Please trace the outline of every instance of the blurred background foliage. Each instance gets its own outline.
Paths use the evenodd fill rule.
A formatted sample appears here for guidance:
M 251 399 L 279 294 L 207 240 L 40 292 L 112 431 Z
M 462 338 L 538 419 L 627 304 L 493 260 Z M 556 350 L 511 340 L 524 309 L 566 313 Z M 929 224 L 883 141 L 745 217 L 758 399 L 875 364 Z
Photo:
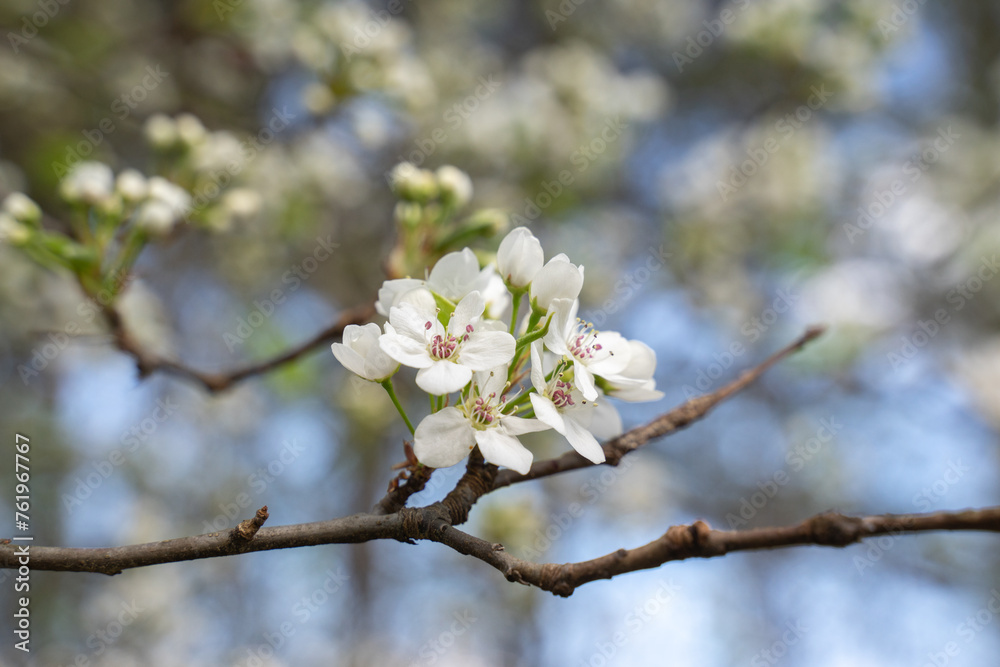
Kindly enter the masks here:
M 697 392 L 713 389 L 817 321 L 831 326 L 826 337 L 690 430 L 640 451 L 618 470 L 597 469 L 497 493 L 477 505 L 469 527 L 522 556 L 564 563 L 647 542 L 675 523 L 701 518 L 718 527 L 771 526 L 829 509 L 866 514 L 997 505 L 997 430 L 1000 426 L 999 229 L 1000 4 L 985 2 L 773 0 L 688 1 L 383 2 L 7 0 L 0 9 L 0 196 L 24 191 L 43 207 L 47 228 L 65 231 L 70 209 L 57 195 L 61 169 L 82 158 L 168 177 L 204 202 L 201 224 L 180 226 L 143 252 L 120 304 L 135 332 L 150 348 L 211 372 L 232 369 L 310 338 L 346 307 L 373 302 L 395 234 L 387 172 L 402 159 L 430 168 L 452 163 L 472 175 L 475 208 L 501 208 L 588 271 L 582 309 L 596 323 L 648 342 L 658 352 L 662 405 L 625 406 L 626 426 L 637 425 Z M 669 664 L 992 665 L 1000 648 L 995 537 L 944 534 L 886 539 L 842 551 L 810 548 L 684 563 L 585 586 L 567 601 L 508 583 L 491 568 L 431 544 L 331 546 L 154 567 L 119 576 L 33 573 L 34 652 L 28 661 L 4 646 L 3 665 L 540 665 Z M 131 359 L 116 350 L 69 273 L 41 268 L 14 247 L 0 247 L 0 417 L 7 440 L 20 431 L 32 436 L 36 542 L 101 547 L 228 529 L 266 503 L 274 526 L 365 511 L 381 496 L 401 455 L 405 431 L 379 388 L 349 377 L 326 349 L 219 395 L 162 374 L 140 381 Z M 440 498 L 459 471 L 440 471 L 418 501 Z M 328 261 L 308 263 L 323 238 L 339 247 Z M 565 444 L 539 435 L 535 456 L 561 452 Z M 4 478 L 0 509 L 11 516 L 12 483 Z M 10 574 L 0 588 L 4 609 L 13 607 Z M 231 337 L 253 317 L 250 336 Z

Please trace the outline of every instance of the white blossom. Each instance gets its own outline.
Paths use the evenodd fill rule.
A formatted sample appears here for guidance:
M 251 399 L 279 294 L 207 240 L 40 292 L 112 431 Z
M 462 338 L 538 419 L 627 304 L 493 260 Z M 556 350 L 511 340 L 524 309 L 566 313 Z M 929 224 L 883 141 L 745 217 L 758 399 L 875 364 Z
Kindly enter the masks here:
M 594 418 L 607 420 L 612 419 L 612 415 L 596 412 L 597 404 L 593 401 L 587 401 L 571 380 L 564 379 L 563 374 L 555 374 L 547 381 L 543 365 L 541 341 L 536 341 L 531 346 L 531 381 L 537 393 L 530 393 L 530 399 L 537 419 L 548 425 L 564 436 L 576 451 L 595 464 L 605 462 L 604 452 L 597 439 L 590 429 Z M 600 431 L 606 433 L 615 429 L 615 424 L 608 424 Z M 617 423 L 620 429 L 620 418 Z
M 3 200 L 2 209 L 11 216 L 18 221 L 33 224 L 38 222 L 41 217 L 41 209 L 35 202 L 26 195 L 20 192 L 12 192 Z
M 503 392 L 506 384 L 507 368 L 502 366 L 490 371 L 478 373 L 467 400 L 455 407 L 447 407 L 424 418 L 417 427 L 414 436 L 414 452 L 420 462 L 433 468 L 449 467 L 462 461 L 477 444 L 485 460 L 496 465 L 508 467 L 524 475 L 529 471 L 534 456 L 520 442 L 516 436 L 549 428 L 546 424 L 534 419 L 527 419 L 503 413 Z
M 400 364 L 381 349 L 379 342 L 382 332 L 377 324 L 369 323 L 363 326 L 347 325 L 344 329 L 341 343 L 332 343 L 332 352 L 339 362 L 355 374 L 367 380 L 380 382 L 392 376 L 398 369 Z M 386 323 L 386 332 L 393 332 L 391 325 Z
M 466 173 L 451 165 L 444 165 L 436 170 L 435 175 L 442 198 L 450 200 L 456 208 L 462 208 L 471 200 L 473 192 L 472 181 Z
M 515 339 L 504 331 L 491 330 L 491 326 L 481 321 L 486 303 L 479 291 L 470 292 L 457 304 L 446 327 L 439 321 L 433 295 L 426 288 L 409 292 L 397 307 L 391 307 L 389 316 L 391 327 L 380 339 L 380 345 L 387 354 L 402 364 L 419 369 L 416 378 L 417 385 L 429 394 L 442 395 L 460 390 L 472 379 L 473 371 L 485 370 L 510 362 L 515 352 Z
M 553 299 L 551 307 L 553 313 L 548 334 L 544 338 L 545 347 L 573 363 L 573 381 L 586 399 L 593 401 L 599 396 L 593 376 L 598 375 L 603 377 L 620 373 L 628 366 L 630 359 L 630 349 L 628 341 L 618 333 L 611 331 L 600 332 L 591 325 L 577 318 L 579 301 L 566 299 Z
M 512 288 L 523 288 L 529 285 L 543 267 L 544 256 L 540 241 L 525 227 L 518 227 L 508 233 L 500 244 L 497 253 L 497 267 L 500 275 Z
M 532 280 L 529 293 L 532 303 L 542 310 L 549 310 L 554 299 L 575 300 L 579 295 L 582 288 L 584 277 L 584 267 L 575 265 L 569 262 L 568 257 L 564 254 L 559 254 L 548 261 L 534 276 Z
M 100 205 L 105 203 L 112 197 L 114 186 L 114 176 L 110 167 L 100 162 L 87 161 L 77 164 L 66 176 L 60 184 L 60 193 L 66 201 L 73 203 L 81 203 L 91 205 Z
M 655 388 L 656 384 L 653 378 L 656 367 L 656 354 L 648 345 L 637 340 L 629 340 L 629 362 L 621 372 L 604 376 L 607 394 L 617 399 L 632 402 L 641 402 L 659 400 L 665 394 Z

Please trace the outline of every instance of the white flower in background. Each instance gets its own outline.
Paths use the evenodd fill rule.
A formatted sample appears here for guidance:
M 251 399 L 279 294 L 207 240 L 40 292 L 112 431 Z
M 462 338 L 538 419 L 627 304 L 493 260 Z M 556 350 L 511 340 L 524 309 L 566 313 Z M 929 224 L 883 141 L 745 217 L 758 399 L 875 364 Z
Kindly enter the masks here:
M 391 308 L 399 304 L 401 298 L 411 290 L 421 287 L 425 287 L 434 293 L 456 303 L 474 290 L 489 295 L 492 300 L 498 298 L 495 285 L 490 285 L 494 270 L 491 266 L 481 269 L 477 258 L 471 249 L 465 247 L 463 250 L 446 254 L 436 263 L 425 281 L 409 278 L 389 280 L 385 281 L 379 291 L 376 309 L 378 313 L 387 317 Z
M 176 218 L 170 206 L 159 200 L 150 200 L 143 203 L 137 211 L 135 220 L 138 227 L 153 235 L 163 235 L 169 233 L 176 222 Z
M 424 201 L 434 198 L 438 193 L 438 185 L 434 174 L 428 170 L 420 169 L 408 162 L 403 162 L 395 166 L 390 174 L 391 186 L 394 193 L 404 199 L 411 200 Z
M 175 126 L 178 139 L 189 147 L 194 147 L 204 141 L 208 137 L 208 132 L 199 118 L 192 114 L 188 113 L 181 113 L 175 117 Z
M 500 244 L 497 253 L 497 267 L 500 275 L 512 288 L 523 288 L 529 285 L 543 267 L 544 256 L 540 241 L 525 227 L 518 227 L 508 233 Z
M 219 131 L 207 134 L 192 144 L 192 152 L 191 157 L 194 168 L 199 171 L 207 171 L 232 169 L 234 165 L 243 165 L 246 161 L 246 155 L 239 139 L 231 133 L 226 131 Z M 183 126 L 178 120 L 178 129 Z
M 41 218 L 41 209 L 36 203 L 23 193 L 19 192 L 13 192 L 4 199 L 2 205 L 2 210 L 7 213 L 19 222 L 34 224 L 38 222 Z
M 462 208 L 471 200 L 473 192 L 473 186 L 470 178 L 466 173 L 451 165 L 444 165 L 436 170 L 435 175 L 442 198 L 450 201 L 457 208 Z
M 60 184 L 60 192 L 64 199 L 71 203 L 81 203 L 91 205 L 98 205 L 106 203 L 113 196 L 114 184 L 114 176 L 111 168 L 103 163 L 89 161 L 80 163 L 73 167 Z
M 599 397 L 593 375 L 604 377 L 621 373 L 628 366 L 630 359 L 629 341 L 615 331 L 598 332 L 592 325 L 577 318 L 579 301 L 566 299 L 554 299 L 550 305 L 553 313 L 548 334 L 544 338 L 545 347 L 558 355 L 572 360 L 574 373 L 573 381 L 587 400 L 594 401 Z
M 503 414 L 500 410 L 503 406 L 503 393 L 506 384 L 507 368 L 502 366 L 490 371 L 477 373 L 475 382 L 467 400 L 455 407 L 448 407 L 424 418 L 417 427 L 414 436 L 414 453 L 420 462 L 434 468 L 449 467 L 462 461 L 477 444 L 485 460 L 496 465 L 508 467 L 522 474 L 529 471 L 534 456 L 520 442 L 516 436 L 531 432 L 546 430 L 549 426 L 537 420 Z
M 382 332 L 377 324 L 369 323 L 363 326 L 349 325 L 343 329 L 342 343 L 332 343 L 332 351 L 337 360 L 350 371 L 367 380 L 380 382 L 392 376 L 398 369 L 400 364 L 381 349 L 379 342 Z M 393 332 L 392 326 L 386 323 L 386 332 Z
M 664 396 L 662 391 L 656 390 L 654 376 L 657 362 L 655 352 L 646 344 L 637 340 L 629 340 L 629 363 L 620 373 L 604 376 L 607 394 L 617 399 L 632 402 L 641 402 L 658 400 Z
M 478 291 L 471 292 L 458 303 L 446 328 L 438 319 L 434 296 L 426 288 L 409 292 L 398 307 L 391 307 L 389 317 L 391 326 L 380 339 L 380 345 L 387 354 L 404 365 L 420 369 L 416 377 L 417 386 L 430 394 L 443 395 L 460 390 L 472 379 L 473 371 L 482 371 L 511 362 L 515 349 L 515 338 L 503 331 L 491 330 L 490 325 L 480 321 L 485 309 L 485 301 Z
M 260 211 L 263 202 L 261 194 L 253 189 L 242 187 L 236 187 L 225 192 L 222 198 L 222 205 L 226 207 L 230 213 L 237 217 L 244 218 L 248 218 L 255 215 Z
M 31 229 L 17 220 L 7 212 L 0 211 L 0 244 L 4 243 L 17 246 L 26 243 L 31 237 Z
M 511 304 L 511 296 L 503 280 L 497 274 L 492 272 L 492 267 L 483 270 L 490 272 L 486 285 L 483 289 L 479 290 L 486 302 L 486 313 L 489 318 L 495 320 L 499 320 L 507 309 Z
M 579 295 L 582 288 L 584 277 L 584 267 L 575 265 L 569 262 L 568 257 L 564 254 L 559 254 L 554 257 L 540 269 L 532 279 L 529 293 L 532 303 L 544 310 L 549 310 L 554 299 L 575 300 Z
M 153 234 L 167 234 L 179 220 L 185 215 L 191 204 L 191 197 L 185 190 L 161 177 L 155 176 L 148 180 L 148 198 L 139 208 L 136 215 L 136 224 L 141 228 Z
M 146 198 L 148 191 L 148 184 L 145 176 L 135 169 L 126 169 L 118 174 L 115 183 L 115 189 L 122 199 L 128 202 L 136 202 Z
M 152 147 L 159 149 L 164 149 L 171 148 L 178 140 L 178 135 L 177 126 L 174 120 L 164 114 L 158 113 L 151 116 L 146 120 L 143 130 L 146 139 Z
M 596 414 L 596 402 L 586 400 L 570 381 L 563 379 L 562 374 L 556 375 L 546 382 L 546 374 L 543 369 L 542 346 L 540 340 L 531 344 L 531 380 L 537 393 L 530 394 L 530 399 L 537 419 L 548 425 L 565 437 L 576 451 L 596 465 L 605 461 L 604 451 L 589 428 L 595 417 L 607 416 Z M 602 432 L 608 432 L 607 426 Z

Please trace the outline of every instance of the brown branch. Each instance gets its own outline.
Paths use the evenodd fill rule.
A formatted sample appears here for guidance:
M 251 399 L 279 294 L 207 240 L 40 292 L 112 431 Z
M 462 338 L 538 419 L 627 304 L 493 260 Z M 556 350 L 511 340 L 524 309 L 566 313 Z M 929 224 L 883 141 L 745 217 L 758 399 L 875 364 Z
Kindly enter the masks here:
M 441 502 L 436 504 L 447 513 L 449 524 L 453 526 L 465 523 L 472 507 L 480 498 L 491 490 L 495 479 L 498 473 L 498 467 L 493 464 L 486 463 L 477 445 L 469 456 L 466 472 L 453 489 Z
M 738 378 L 714 392 L 691 399 L 642 426 L 635 428 L 603 444 L 607 465 L 617 466 L 623 457 L 651 440 L 682 429 L 703 418 L 714 407 L 750 385 L 772 366 L 800 349 L 823 333 L 826 328 L 817 326 L 810 328 L 794 342 L 770 356 L 759 365 L 742 373 Z M 596 465 L 573 450 L 559 457 L 535 462 L 527 474 L 521 474 L 509 469 L 500 471 L 493 484 L 493 491 L 509 485 Z
M 399 514 L 384 516 L 360 514 L 327 521 L 259 529 L 250 541 L 236 538 L 236 529 L 150 543 L 108 548 L 82 548 L 35 546 L 29 546 L 30 570 L 90 572 L 114 575 L 131 568 L 191 560 L 235 555 L 242 553 L 327 544 L 365 542 L 377 539 L 405 539 L 402 519 Z M 0 568 L 18 568 L 18 544 L 0 543 Z
M 462 554 L 478 558 L 498 569 L 508 580 L 531 585 L 564 597 L 585 583 L 690 558 L 714 558 L 733 552 L 810 545 L 843 547 L 873 536 L 938 531 L 975 531 L 1000 532 L 1000 507 L 954 512 L 856 517 L 833 513 L 820 514 L 796 525 L 735 531 L 712 530 L 704 521 L 673 527 L 656 540 L 631 550 L 622 549 L 594 559 L 568 564 L 535 563 L 512 556 L 501 545 L 482 540 L 453 527 L 443 502 L 423 508 L 406 508 L 387 516 L 360 514 L 327 521 L 259 529 L 250 541 L 236 538 L 234 530 L 144 544 L 110 548 L 28 547 L 31 570 L 93 572 L 113 575 L 130 568 L 269 550 L 339 543 L 356 543 L 382 539 L 393 539 L 408 542 L 421 538 L 441 543 Z M 0 568 L 17 569 L 24 546 L 0 540 Z
M 672 527 L 658 539 L 631 550 L 622 549 L 591 560 L 565 564 L 538 564 L 509 555 L 502 547 L 452 528 L 429 535 L 430 539 L 443 543 L 461 553 L 479 558 L 503 573 L 508 580 L 535 586 L 567 598 L 578 587 L 589 582 L 639 570 L 656 568 L 668 562 L 694 558 L 712 558 L 738 551 L 770 549 L 804 545 L 844 547 L 867 538 L 887 534 L 897 534 L 947 530 L 1000 532 L 1000 507 L 986 509 L 926 514 L 851 517 L 834 513 L 817 515 L 797 525 L 736 531 L 713 530 L 704 522 Z
M 197 370 L 175 361 L 157 356 L 143 349 L 128 332 L 119 312 L 110 306 L 105 308 L 104 313 L 117 347 L 134 358 L 141 377 L 160 371 L 197 382 L 213 393 L 222 391 L 249 377 L 269 372 L 308 353 L 318 346 L 331 342 L 341 335 L 345 327 L 350 324 L 363 324 L 374 315 L 374 307 L 367 305 L 344 310 L 337 321 L 307 341 L 271 359 L 228 373 L 209 373 Z
M 372 513 L 378 515 L 386 515 L 395 513 L 404 507 L 410 496 L 424 489 L 432 474 L 435 469 L 417 464 L 413 465 L 407 476 L 394 479 L 389 491 L 373 508 Z M 406 482 L 400 485 L 401 480 Z

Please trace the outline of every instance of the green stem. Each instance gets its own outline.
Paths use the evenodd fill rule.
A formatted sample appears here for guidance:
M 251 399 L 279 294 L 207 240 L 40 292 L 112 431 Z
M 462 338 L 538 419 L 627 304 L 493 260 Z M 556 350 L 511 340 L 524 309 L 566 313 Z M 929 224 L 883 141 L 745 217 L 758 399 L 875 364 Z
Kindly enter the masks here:
M 546 322 L 543 328 L 532 331 L 529 327 L 529 332 L 516 341 L 515 353 L 514 358 L 517 359 L 523 349 L 531 343 L 545 336 L 548 332 L 551 321 L 551 316 L 546 321 Z M 534 315 L 532 317 L 534 320 Z
M 105 276 L 106 288 L 117 294 L 117 287 L 123 283 L 122 276 L 128 275 L 147 242 L 147 235 L 143 230 L 133 227 L 128 230 L 117 255 L 105 269 Z
M 513 300 L 512 305 L 512 311 L 511 320 L 509 328 L 509 332 L 512 336 L 515 330 L 521 299 L 521 293 L 514 293 L 512 296 Z
M 509 328 L 509 334 L 514 335 L 517 323 L 522 296 L 528 291 L 528 287 L 516 288 L 509 286 L 508 287 L 512 295 L 512 311 L 511 320 Z
M 387 392 L 394 405 L 404 421 L 412 435 L 415 433 L 415 429 L 404 410 L 394 390 L 391 377 L 384 380 L 380 383 Z

